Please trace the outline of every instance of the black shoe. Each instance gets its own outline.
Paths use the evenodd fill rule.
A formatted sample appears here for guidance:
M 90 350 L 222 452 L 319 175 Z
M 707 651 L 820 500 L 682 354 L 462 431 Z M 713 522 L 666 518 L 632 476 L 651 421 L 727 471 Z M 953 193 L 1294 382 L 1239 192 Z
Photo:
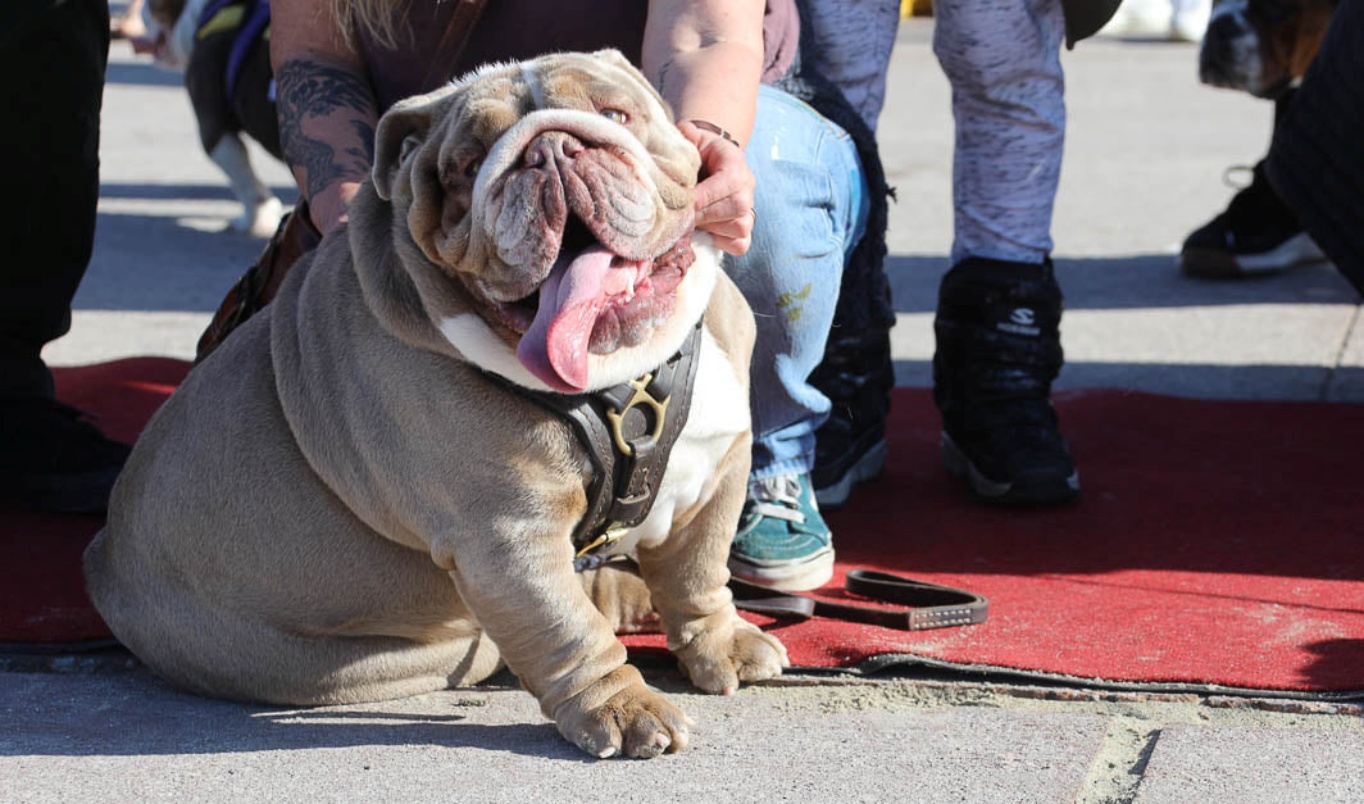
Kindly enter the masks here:
M 34 397 L 0 400 L 0 494 L 36 509 L 56 513 L 86 514 L 104 512 L 115 480 L 130 452 L 130 446 L 110 440 L 85 420 L 82 411 L 47 398 Z
M 1049 262 L 1037 265 L 973 258 L 956 265 L 942 280 L 935 326 L 937 345 L 934 361 L 934 397 L 943 418 L 942 457 L 948 472 L 964 477 L 979 500 L 999 504 L 1049 504 L 1069 502 L 1079 495 L 1078 474 L 1049 399 L 1051 385 L 1063 362 L 1059 326 L 1063 301 Z
M 816 433 L 816 462 L 810 476 L 818 504 L 822 510 L 835 510 L 848 502 L 855 485 L 880 478 L 887 453 L 885 431 L 894 377 L 888 331 L 880 330 L 831 340 L 821 364 L 809 381 L 832 401 L 830 417 Z
M 1201 278 L 1235 278 L 1279 272 L 1297 266 L 1325 261 L 1325 255 L 1301 226 L 1295 213 L 1278 196 L 1266 178 L 1263 160 L 1252 168 L 1252 182 L 1234 195 L 1227 209 L 1188 236 L 1181 249 L 1180 266 L 1186 275 Z
M 1067 503 L 1079 496 L 1078 473 L 1065 441 L 1061 435 L 1054 411 L 1046 400 L 1012 401 L 990 408 L 982 405 L 972 412 L 974 431 L 959 427 L 945 429 L 941 437 L 940 452 L 944 466 L 950 474 L 966 479 L 974 495 L 982 501 L 1002 505 L 1038 505 Z M 961 444 L 950 434 L 954 428 Z

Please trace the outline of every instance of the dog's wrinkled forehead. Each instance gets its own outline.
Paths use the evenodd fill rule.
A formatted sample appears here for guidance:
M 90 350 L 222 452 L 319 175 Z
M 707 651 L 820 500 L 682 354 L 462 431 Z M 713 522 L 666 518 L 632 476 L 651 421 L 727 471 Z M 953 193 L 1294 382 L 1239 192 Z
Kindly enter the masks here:
M 694 185 L 700 158 L 673 124 L 671 112 L 647 80 L 618 51 L 606 50 L 589 54 L 571 53 L 547 55 L 525 62 L 485 66 L 432 93 L 400 102 L 381 119 L 376 136 L 375 183 L 382 197 L 389 197 L 394 173 L 421 144 L 441 141 L 443 161 L 465 162 L 476 171 L 478 159 L 474 152 L 486 154 L 502 134 L 531 112 L 546 110 L 572 110 L 598 114 L 627 128 L 654 157 L 658 167 L 676 181 L 687 186 Z

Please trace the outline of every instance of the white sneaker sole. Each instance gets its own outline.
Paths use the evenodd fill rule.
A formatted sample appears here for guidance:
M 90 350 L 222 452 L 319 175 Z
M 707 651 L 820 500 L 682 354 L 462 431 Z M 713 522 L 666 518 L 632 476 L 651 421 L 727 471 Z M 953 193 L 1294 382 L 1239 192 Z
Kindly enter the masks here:
M 982 501 L 1007 505 L 1030 505 L 1068 502 L 1078 496 L 1080 489 L 1078 471 L 1057 482 L 1033 488 L 1017 487 L 1012 483 L 995 481 L 984 475 L 955 443 L 947 433 L 941 433 L 940 452 L 942 463 L 950 475 L 966 478 L 973 493 Z
M 869 449 L 838 482 L 830 486 L 815 490 L 816 500 L 821 510 L 832 510 L 846 505 L 850 498 L 854 487 L 858 484 L 877 479 L 882 474 L 888 451 L 885 441 L 880 441 Z
M 733 576 L 755 586 L 786 592 L 807 591 L 822 587 L 832 579 L 834 568 L 834 550 L 830 547 L 799 562 L 757 562 L 731 556 L 727 565 Z
M 1218 279 L 1263 276 L 1289 270 L 1293 268 L 1327 261 L 1327 257 L 1307 233 L 1303 232 L 1286 240 L 1274 249 L 1256 254 L 1235 255 L 1230 253 L 1205 250 L 1193 250 L 1178 257 L 1177 261 L 1183 272 L 1193 277 Z
M 1325 261 L 1326 256 L 1308 234 L 1304 232 L 1290 238 L 1273 250 L 1259 254 L 1237 256 L 1234 260 L 1243 273 L 1252 274 L 1274 272 L 1302 265 Z

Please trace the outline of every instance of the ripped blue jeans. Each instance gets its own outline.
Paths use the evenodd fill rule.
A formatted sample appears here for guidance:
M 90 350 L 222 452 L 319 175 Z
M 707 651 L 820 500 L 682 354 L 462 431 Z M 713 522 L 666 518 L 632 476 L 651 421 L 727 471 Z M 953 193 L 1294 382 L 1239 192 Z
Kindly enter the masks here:
M 807 381 L 822 358 L 835 311 L 844 262 L 865 231 L 869 205 L 867 183 L 850 136 L 802 102 L 772 87 L 762 86 L 759 95 L 757 121 L 746 150 L 748 163 L 756 178 L 756 222 L 751 249 L 742 257 L 726 257 L 726 270 L 752 307 L 757 322 L 757 339 L 752 362 L 750 399 L 754 432 L 753 479 L 810 472 L 815 460 L 815 431 L 829 415 L 830 401 Z

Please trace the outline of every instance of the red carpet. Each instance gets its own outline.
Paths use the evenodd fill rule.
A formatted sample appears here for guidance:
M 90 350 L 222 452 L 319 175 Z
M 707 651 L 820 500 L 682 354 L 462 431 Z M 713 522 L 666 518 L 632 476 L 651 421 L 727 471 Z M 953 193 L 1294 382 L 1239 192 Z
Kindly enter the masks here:
M 851 567 L 880 568 L 981 593 L 990 599 L 990 620 L 983 625 L 913 633 L 821 620 L 775 627 L 799 667 L 867 667 L 921 659 L 971 667 L 1021 670 L 1116 682 L 1231 687 L 1321 694 L 1364 691 L 1364 473 L 1364 405 L 1211 402 L 1109 391 L 1063 394 L 1056 402 L 1082 470 L 1084 497 L 1079 505 L 1054 510 L 1002 511 L 977 507 L 941 471 L 936 456 L 937 420 L 926 390 L 897 391 L 887 476 L 858 490 L 850 510 L 831 515 L 842 572 Z M 80 591 L 79 553 L 99 524 L 98 520 L 43 517 L 4 507 L 0 543 L 0 642 L 56 642 L 95 638 L 108 634 Z M 187 367 L 178 361 L 147 359 L 59 371 L 60 392 L 67 401 L 97 413 L 106 432 L 129 439 Z M 633 637 L 635 647 L 649 653 L 661 643 L 658 637 Z

